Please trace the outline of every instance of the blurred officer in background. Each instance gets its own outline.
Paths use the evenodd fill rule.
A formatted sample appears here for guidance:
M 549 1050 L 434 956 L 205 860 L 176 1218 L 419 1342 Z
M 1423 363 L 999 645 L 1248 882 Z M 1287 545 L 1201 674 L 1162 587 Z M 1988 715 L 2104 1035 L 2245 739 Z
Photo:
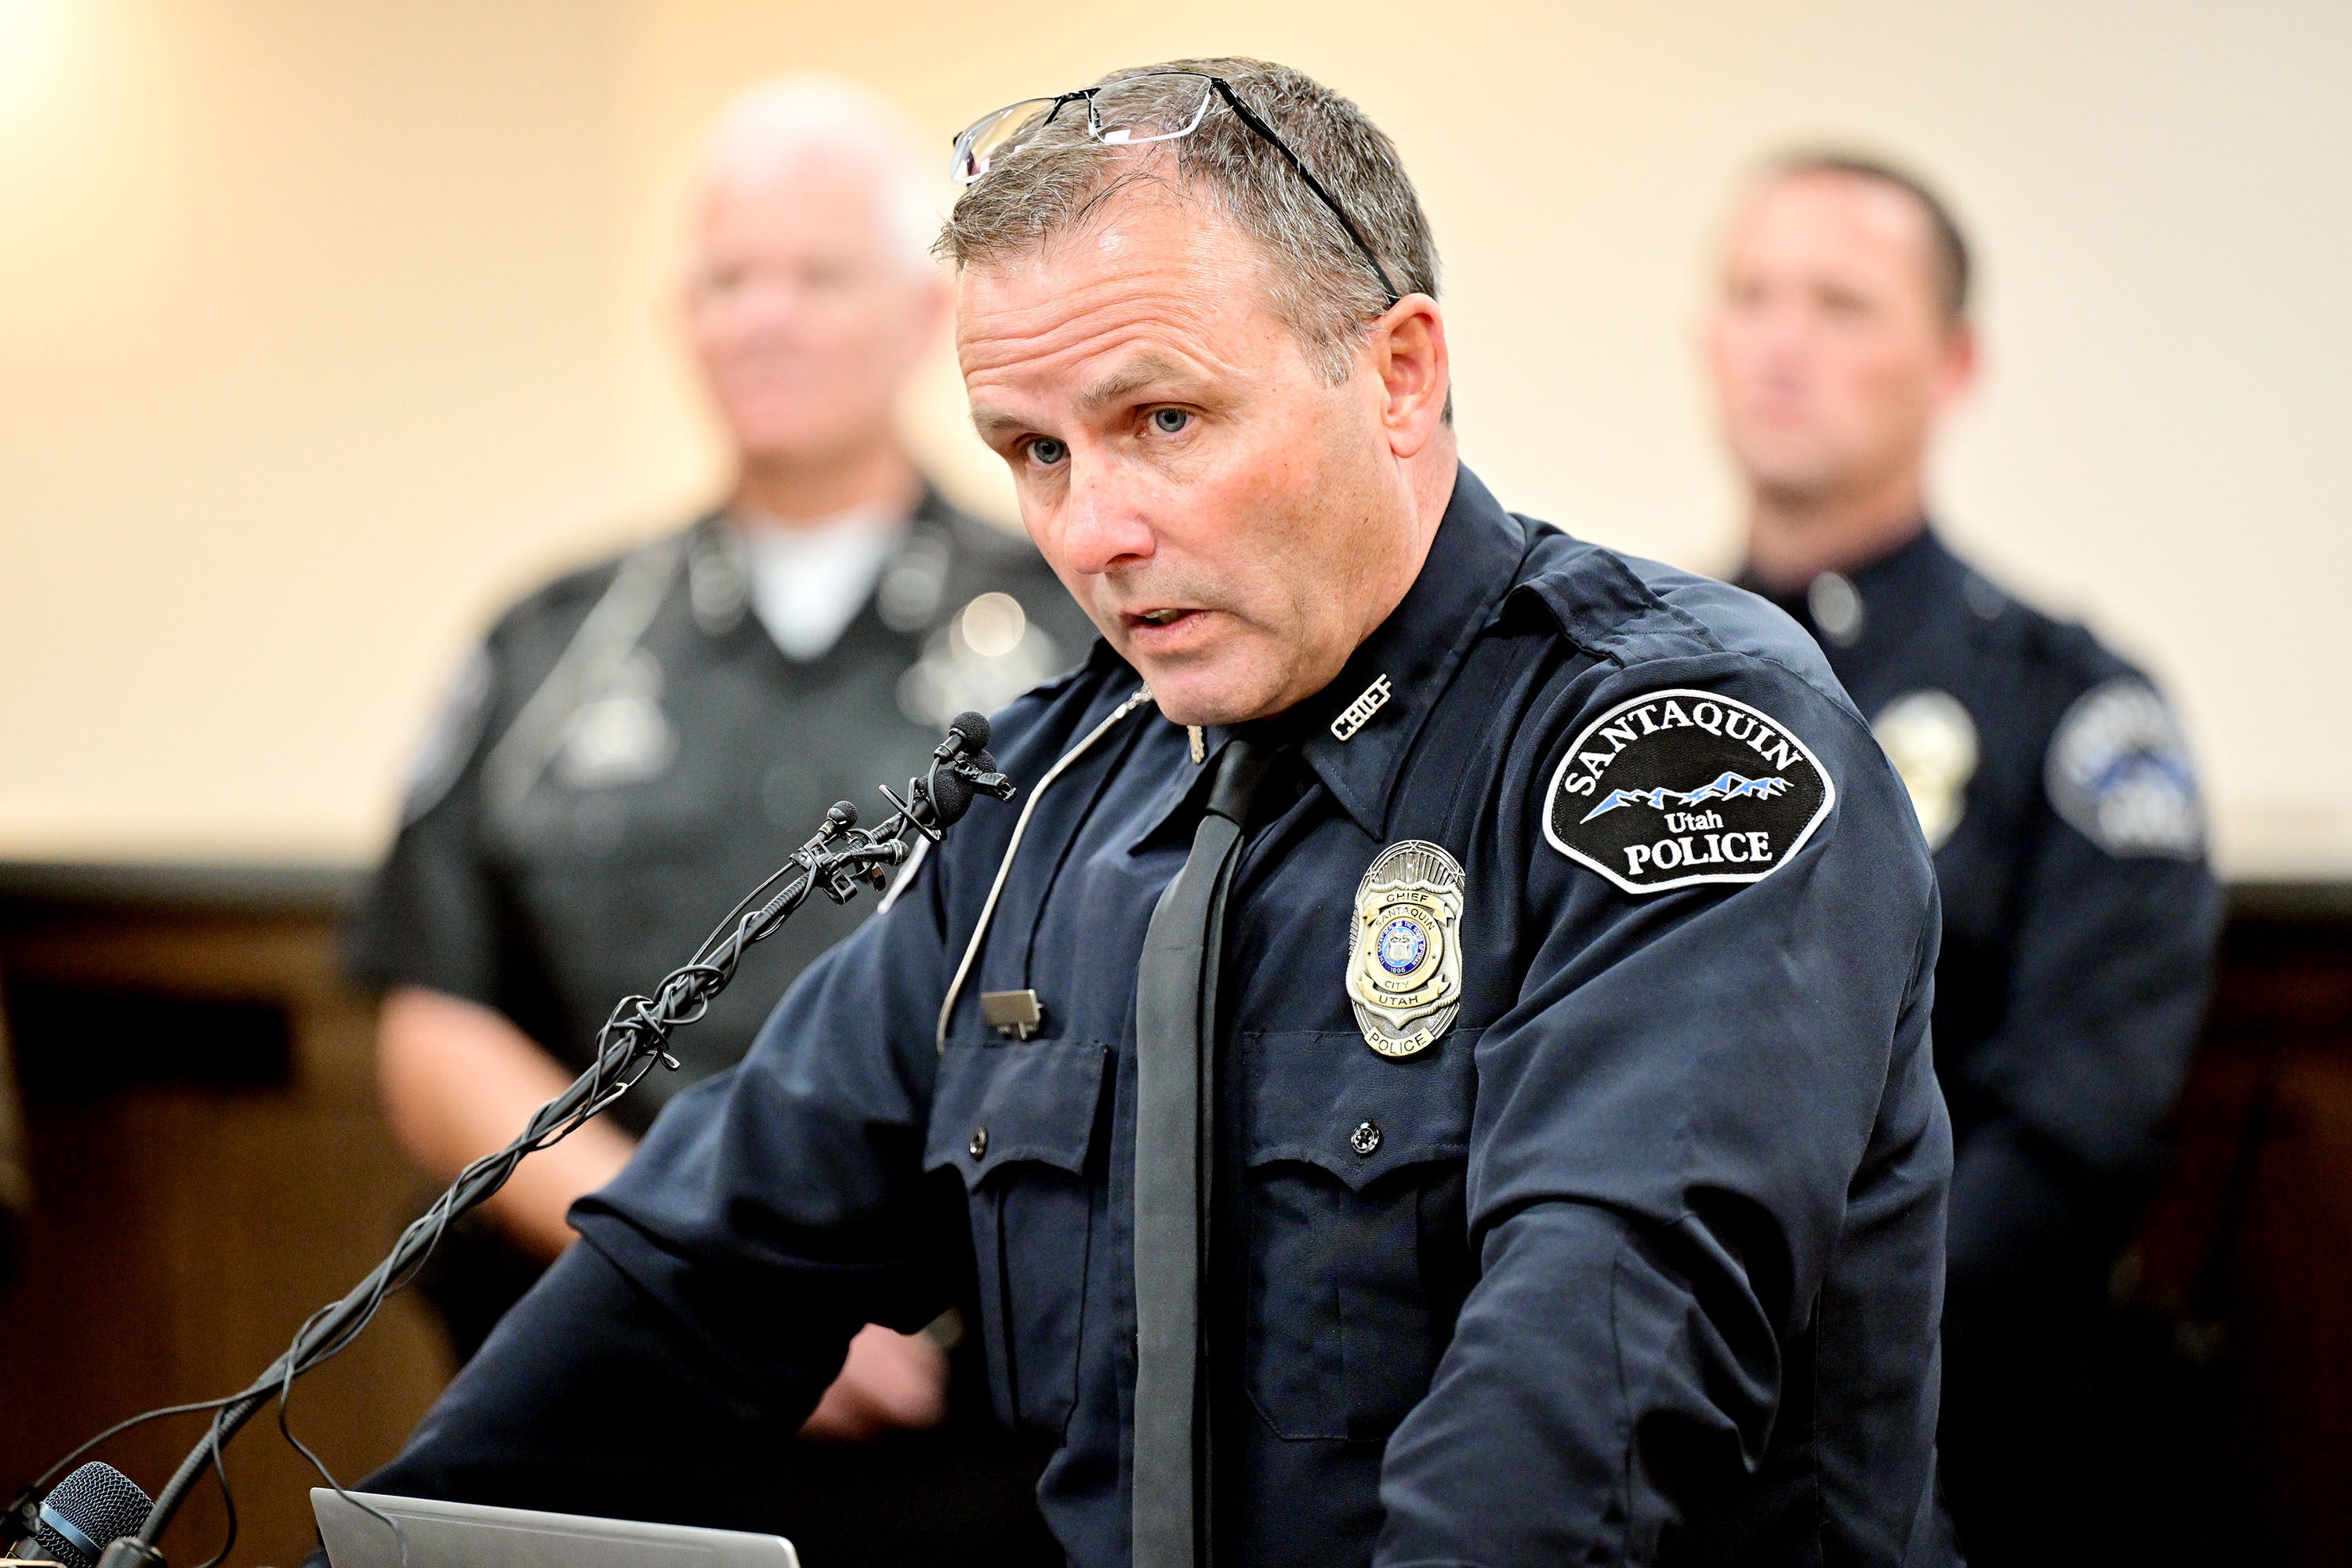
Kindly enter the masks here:
M 720 509 L 677 532 L 557 580 L 507 611 L 461 676 L 417 763 L 398 837 L 355 926 L 352 969 L 383 994 L 379 1041 L 383 1096 L 396 1135 L 420 1165 L 443 1177 L 504 1143 L 582 1068 L 613 1005 L 681 963 L 730 906 L 812 833 L 835 800 L 872 801 L 875 782 L 907 779 L 956 710 L 992 710 L 1080 656 L 1092 632 L 1027 542 L 955 511 L 932 490 L 892 434 L 893 405 L 944 322 L 951 286 L 927 249 L 938 221 L 932 170 L 886 104 L 845 84 L 803 78 L 753 89 L 724 116 L 709 141 L 697 196 L 684 320 L 709 397 L 736 457 L 735 486 Z M 849 930 L 866 908 L 816 901 L 748 959 L 730 994 L 675 1043 L 686 1070 L 654 1073 L 610 1114 L 526 1163 L 487 1210 L 493 1226 L 454 1236 L 432 1287 L 462 1357 L 572 1237 L 566 1208 L 618 1173 L 666 1099 L 741 1057 L 767 1010 L 803 965 Z M 869 1327 L 809 1426 L 809 1436 L 856 1439 L 942 1419 L 947 1366 L 932 1339 Z M 795 1469 L 833 1492 L 867 1470 L 887 1479 L 894 1519 L 868 1521 L 861 1549 L 887 1559 L 888 1528 L 920 1502 L 903 1458 L 838 1452 Z
M 1955 1127 L 1940 1448 L 1948 1499 L 1969 1558 L 1979 1565 L 2079 1559 L 2084 1501 L 2082 1359 L 2101 1310 L 2106 1270 L 2145 1199 L 2209 990 L 2221 900 L 2206 862 L 2200 801 L 2180 725 L 2147 679 L 2083 629 L 2022 605 L 1951 553 L 1929 522 L 1924 484 L 1930 437 L 1972 382 L 1977 351 L 1968 310 L 1969 255 L 1946 207 L 1909 175 L 1861 158 L 1806 155 L 1776 164 L 1749 190 L 1729 226 L 1707 348 L 1725 437 L 1749 491 L 1744 585 L 1771 597 L 1811 631 L 1903 777 L 1935 858 L 1944 914 L 1934 1023 L 1936 1060 Z

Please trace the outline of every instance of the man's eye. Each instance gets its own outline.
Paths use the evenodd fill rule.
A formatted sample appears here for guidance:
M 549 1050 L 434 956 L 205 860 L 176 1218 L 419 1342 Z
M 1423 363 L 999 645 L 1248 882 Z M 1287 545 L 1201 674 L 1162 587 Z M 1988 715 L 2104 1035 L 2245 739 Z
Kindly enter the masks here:
M 1028 442 L 1027 452 L 1030 459 L 1040 466 L 1049 467 L 1058 464 L 1066 455 L 1066 446 L 1063 443 L 1051 437 L 1036 437 Z
M 1185 410 L 1174 408 L 1162 408 L 1153 412 L 1150 417 L 1153 426 L 1160 433 L 1172 435 L 1181 433 L 1190 426 L 1193 416 Z

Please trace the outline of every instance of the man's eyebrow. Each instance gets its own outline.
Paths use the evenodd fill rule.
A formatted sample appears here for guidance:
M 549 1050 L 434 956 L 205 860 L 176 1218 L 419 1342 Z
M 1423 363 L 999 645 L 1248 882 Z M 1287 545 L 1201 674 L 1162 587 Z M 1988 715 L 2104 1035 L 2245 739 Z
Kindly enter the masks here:
M 1194 378 L 1181 363 L 1160 353 L 1147 351 L 1082 394 L 1077 403 L 1082 413 L 1091 414 L 1123 400 L 1138 391 L 1160 382 L 1191 383 Z
M 990 442 L 996 438 L 1027 427 L 1029 423 L 1010 411 L 986 405 L 972 406 L 971 415 L 974 428 L 983 442 Z
M 1091 416 L 1148 386 L 1171 382 L 1186 385 L 1195 383 L 1196 375 L 1182 362 L 1155 352 L 1144 352 L 1078 395 L 1077 410 L 1081 416 Z M 971 409 L 973 426 L 984 443 L 1027 428 L 1030 423 L 1010 410 L 980 404 Z

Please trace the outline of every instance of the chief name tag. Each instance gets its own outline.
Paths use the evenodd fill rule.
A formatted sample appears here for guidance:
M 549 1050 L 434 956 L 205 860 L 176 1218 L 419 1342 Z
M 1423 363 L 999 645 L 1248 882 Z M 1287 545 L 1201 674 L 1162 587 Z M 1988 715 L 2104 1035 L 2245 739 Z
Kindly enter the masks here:
M 1370 1048 L 1385 1058 L 1406 1058 L 1423 1052 L 1446 1032 L 1459 1013 L 1462 990 L 1461 930 L 1466 881 L 1461 867 L 1443 847 L 1425 841 L 1407 840 L 1388 847 L 1367 869 L 1357 894 L 1348 988 L 1360 1027 Z

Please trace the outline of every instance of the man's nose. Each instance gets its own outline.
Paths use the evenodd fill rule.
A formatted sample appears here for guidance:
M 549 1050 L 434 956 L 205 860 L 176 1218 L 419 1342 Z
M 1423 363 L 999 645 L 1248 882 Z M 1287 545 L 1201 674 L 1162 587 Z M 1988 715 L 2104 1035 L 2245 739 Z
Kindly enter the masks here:
M 765 279 L 740 291 L 733 301 L 732 324 L 740 332 L 753 335 L 791 331 L 799 325 L 808 311 L 807 289 L 791 279 Z
M 1778 383 L 1801 378 L 1810 365 L 1815 345 L 1816 327 L 1806 310 L 1783 304 L 1756 312 L 1746 325 L 1745 373 Z
M 1122 466 L 1102 455 L 1073 450 L 1068 458 L 1070 465 L 1064 538 L 1068 565 L 1081 574 L 1098 574 L 1151 557 L 1157 542 L 1133 477 L 1121 472 Z
M 1800 300 L 1781 295 L 1761 302 L 1748 312 L 1748 330 L 1756 347 L 1770 352 L 1783 352 L 1801 344 L 1811 334 L 1811 311 Z

